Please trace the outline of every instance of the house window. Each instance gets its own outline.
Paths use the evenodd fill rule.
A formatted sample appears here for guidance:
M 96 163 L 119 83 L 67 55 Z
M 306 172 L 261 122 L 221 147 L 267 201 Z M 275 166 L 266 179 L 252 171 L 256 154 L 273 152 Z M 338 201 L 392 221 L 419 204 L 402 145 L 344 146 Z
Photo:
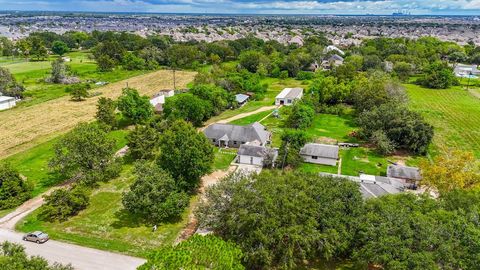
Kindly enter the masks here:
M 245 144 L 245 142 L 241 142 L 241 144 Z
M 318 159 L 318 156 L 312 156 L 312 159 L 316 159 L 314 160 Z
M 233 141 L 233 145 L 234 143 L 236 146 L 237 142 L 238 141 Z
M 215 143 L 216 141 L 216 139 L 212 139 L 212 142 Z
M 292 103 L 292 101 L 293 100 L 289 99 L 287 101 L 288 104 Z

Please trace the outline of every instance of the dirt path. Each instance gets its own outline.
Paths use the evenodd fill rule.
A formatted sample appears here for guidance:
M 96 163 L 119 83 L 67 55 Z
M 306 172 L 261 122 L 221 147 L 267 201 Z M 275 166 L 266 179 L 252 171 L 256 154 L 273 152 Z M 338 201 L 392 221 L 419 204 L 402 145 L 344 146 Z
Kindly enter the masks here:
M 108 85 L 94 90 L 96 92 L 100 92 L 103 94 L 97 97 L 93 97 L 81 102 L 74 102 L 70 100 L 70 96 L 66 96 L 31 106 L 27 107 L 20 107 L 5 111 L 0 112 L 0 159 L 27 149 L 33 146 L 46 141 L 52 138 L 68 131 L 79 123 L 93 120 L 96 112 L 96 108 L 97 100 L 101 97 L 117 98 L 127 83 L 131 87 L 138 89 L 140 93 L 150 96 L 162 89 L 171 88 L 173 84 L 173 80 L 170 71 L 166 70 L 162 70 L 151 73 L 135 77 L 114 83 Z M 181 88 L 186 86 L 194 78 L 195 72 L 177 71 L 177 85 Z
M 189 220 L 186 226 L 180 233 L 175 241 L 175 245 L 176 244 L 187 239 L 195 233 L 198 227 L 198 221 L 194 214 L 194 210 L 200 201 L 202 201 L 204 198 L 206 188 L 216 184 L 220 180 L 224 177 L 233 172 L 237 169 L 237 165 L 232 165 L 226 170 L 222 170 L 216 171 L 206 176 L 202 177 L 201 184 L 198 195 L 200 197 L 190 206 L 191 212 L 189 216 Z

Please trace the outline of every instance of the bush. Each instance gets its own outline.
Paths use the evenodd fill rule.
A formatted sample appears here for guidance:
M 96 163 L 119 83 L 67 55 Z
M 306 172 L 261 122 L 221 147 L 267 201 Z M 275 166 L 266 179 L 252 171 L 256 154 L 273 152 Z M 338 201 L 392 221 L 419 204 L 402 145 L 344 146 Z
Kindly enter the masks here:
M 312 126 L 315 115 L 315 111 L 312 107 L 307 104 L 300 102 L 296 102 L 291 107 L 291 111 L 286 119 L 285 123 L 287 127 L 298 129 L 305 129 Z
M 202 236 L 196 234 L 187 240 L 182 242 L 175 246 L 165 247 L 149 256 L 148 261 L 137 269 L 141 270 L 164 269 L 208 269 L 241 270 L 246 268 L 241 264 L 243 255 L 242 251 L 233 243 L 224 241 L 221 239 L 212 235 Z
M 41 207 L 39 215 L 40 219 L 45 221 L 52 222 L 57 221 L 61 222 L 66 221 L 69 217 L 77 215 L 80 211 L 84 209 L 89 205 L 89 200 L 88 191 L 85 187 L 77 186 L 70 190 L 64 189 L 58 189 L 54 191 L 49 195 L 44 196 L 45 204 Z
M 388 155 L 392 153 L 395 149 L 395 145 L 394 145 L 383 131 L 379 130 L 376 130 L 371 136 L 370 141 L 376 146 L 376 150 L 379 154 L 384 155 Z
M 297 78 L 299 80 L 310 80 L 314 78 L 314 73 L 312 72 L 304 71 L 300 71 L 299 73 L 298 71 Z
M 31 198 L 31 193 L 33 186 L 25 181 L 21 176 L 18 171 L 12 168 L 10 164 L 6 163 L 0 163 L 0 209 L 6 209 L 13 208 L 20 205 L 27 200 Z
M 81 101 L 89 96 L 88 90 L 92 89 L 91 88 L 90 84 L 77 84 L 67 87 L 66 91 L 69 92 L 72 98 L 72 100 L 77 101 Z
M 282 70 L 279 75 L 278 77 L 281 79 L 287 79 L 289 76 L 289 74 L 287 70 Z
M 97 121 L 101 123 L 111 127 L 115 127 L 117 123 L 115 111 L 116 109 L 116 102 L 109 98 L 102 97 L 98 100 L 97 104 L 97 108 L 96 117 Z
M 418 79 L 417 83 L 423 86 L 428 88 L 439 89 L 446 89 L 452 86 L 458 84 L 458 79 L 454 76 L 453 71 L 448 65 L 441 62 L 434 62 L 428 66 L 424 69 L 424 73 L 425 73 L 423 77 Z
M 159 223 L 174 218 L 178 218 L 189 204 L 189 198 L 187 194 L 178 190 L 175 181 L 169 174 L 154 163 L 142 162 L 136 164 L 134 173 L 135 175 L 135 181 L 131 186 L 129 192 L 123 194 L 122 203 L 127 210 L 132 213 L 140 216 L 150 223 Z

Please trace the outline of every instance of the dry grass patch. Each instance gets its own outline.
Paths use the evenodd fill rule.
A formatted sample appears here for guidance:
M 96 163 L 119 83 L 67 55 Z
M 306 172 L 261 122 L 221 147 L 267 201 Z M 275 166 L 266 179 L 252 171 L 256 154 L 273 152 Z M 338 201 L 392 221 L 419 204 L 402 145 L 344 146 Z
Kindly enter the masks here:
M 0 113 L 0 154 L 0 158 L 28 149 L 34 145 L 48 140 L 71 129 L 80 122 L 90 121 L 94 118 L 97 100 L 101 97 L 117 98 L 121 93 L 122 88 L 126 86 L 128 81 L 129 87 L 138 89 L 141 94 L 150 96 L 162 89 L 173 87 L 173 79 L 171 71 L 164 70 L 163 70 L 131 78 L 127 80 L 117 82 L 94 90 L 102 93 L 101 96 L 93 97 L 81 102 L 75 102 L 71 101 L 69 96 L 60 98 L 29 107 L 21 107 L 6 111 Z M 195 73 L 191 72 L 178 71 L 176 73 L 177 87 L 182 88 L 192 81 Z

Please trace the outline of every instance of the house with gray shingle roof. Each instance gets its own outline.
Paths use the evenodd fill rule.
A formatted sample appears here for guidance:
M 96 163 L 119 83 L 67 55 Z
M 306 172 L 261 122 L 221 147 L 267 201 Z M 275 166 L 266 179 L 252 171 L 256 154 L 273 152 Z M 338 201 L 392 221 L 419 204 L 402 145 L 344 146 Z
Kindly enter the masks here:
M 267 145 L 270 141 L 271 137 L 271 133 L 267 131 L 265 127 L 256 121 L 255 123 L 246 126 L 242 126 L 229 124 L 213 124 L 209 126 L 203 131 L 206 137 L 215 145 L 221 147 L 229 147 L 238 148 L 244 144 L 249 144 L 263 146 Z
M 300 151 L 300 155 L 304 160 L 305 162 L 309 163 L 320 164 L 325 165 L 336 166 L 339 156 L 339 146 L 335 145 L 327 145 L 323 144 L 309 143 L 304 146 Z

